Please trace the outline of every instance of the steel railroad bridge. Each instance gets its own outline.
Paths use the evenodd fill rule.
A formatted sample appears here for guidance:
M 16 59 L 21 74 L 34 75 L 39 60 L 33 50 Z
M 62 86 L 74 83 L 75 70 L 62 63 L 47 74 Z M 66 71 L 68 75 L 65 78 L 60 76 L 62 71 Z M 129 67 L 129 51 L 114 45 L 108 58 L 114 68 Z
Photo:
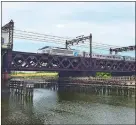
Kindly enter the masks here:
M 113 74 L 117 74 L 121 76 L 122 75 L 123 76 L 128 75 L 126 76 L 134 75 L 135 73 L 135 62 L 126 61 L 120 60 L 122 61 L 113 60 L 97 59 L 93 58 L 77 57 L 61 56 L 57 56 L 45 54 L 31 53 L 15 51 L 12 51 L 13 47 L 13 38 L 14 22 L 11 20 L 9 23 L 2 27 L 2 34 L 6 32 L 7 32 L 8 36 L 8 38 L 7 47 L 4 47 L 5 43 L 4 44 L 5 40 L 2 44 L 2 71 L 3 73 L 7 72 L 10 73 L 10 71 L 55 71 L 59 72 L 59 76 L 61 77 L 72 76 L 86 76 L 90 74 L 91 75 L 95 75 L 96 72 L 109 72 Z

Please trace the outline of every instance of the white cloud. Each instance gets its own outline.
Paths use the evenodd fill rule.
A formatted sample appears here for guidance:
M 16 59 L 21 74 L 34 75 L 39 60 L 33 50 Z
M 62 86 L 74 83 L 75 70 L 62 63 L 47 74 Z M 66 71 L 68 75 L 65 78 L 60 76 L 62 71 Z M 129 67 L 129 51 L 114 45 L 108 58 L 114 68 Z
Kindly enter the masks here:
M 57 24 L 56 27 L 59 28 L 64 28 L 64 25 L 62 24 Z
M 65 27 L 57 29 L 54 29 L 52 33 L 53 33 L 60 36 L 61 35 L 66 36 L 68 35 L 74 37 L 81 35 L 89 35 L 91 32 L 93 35 L 93 41 L 95 42 L 99 42 L 107 44 L 111 44 L 120 46 L 127 45 L 132 45 L 136 43 L 134 43 L 135 35 L 135 31 L 134 26 L 136 25 L 132 22 L 126 22 L 119 24 L 121 23 L 109 24 L 105 24 L 89 22 L 90 23 L 84 22 L 76 21 L 74 22 L 66 22 L 68 23 L 64 24 L 65 26 Z

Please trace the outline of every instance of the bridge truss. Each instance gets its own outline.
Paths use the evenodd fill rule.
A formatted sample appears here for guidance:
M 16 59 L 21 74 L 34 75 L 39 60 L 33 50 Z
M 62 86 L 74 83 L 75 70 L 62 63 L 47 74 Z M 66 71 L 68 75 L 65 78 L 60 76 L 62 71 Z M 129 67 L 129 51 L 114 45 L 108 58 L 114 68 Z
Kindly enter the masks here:
M 95 71 L 120 72 L 131 72 L 135 71 L 135 62 L 123 61 L 112 60 L 96 59 L 92 58 L 91 63 L 90 65 L 90 58 L 81 57 L 77 57 L 59 56 L 53 56 L 45 54 L 30 53 L 13 51 L 12 54 L 12 59 L 11 70 L 26 71 Z

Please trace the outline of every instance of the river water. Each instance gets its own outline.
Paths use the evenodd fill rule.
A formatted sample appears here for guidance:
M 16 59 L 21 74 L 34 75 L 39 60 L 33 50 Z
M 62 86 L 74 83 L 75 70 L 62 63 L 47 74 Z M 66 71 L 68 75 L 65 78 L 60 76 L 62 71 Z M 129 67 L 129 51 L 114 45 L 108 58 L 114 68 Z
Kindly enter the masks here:
M 11 125 L 9 124 L 16 125 L 27 125 L 27 124 L 31 125 L 36 124 L 34 125 L 59 124 L 135 124 L 135 98 L 133 97 L 112 95 L 92 94 L 91 93 L 77 92 L 60 91 L 43 88 L 35 88 L 33 92 L 33 97 L 26 97 L 12 93 L 8 94 L 2 94 L 2 101 L 1 105 L 2 115 L 2 124 L 5 125 Z

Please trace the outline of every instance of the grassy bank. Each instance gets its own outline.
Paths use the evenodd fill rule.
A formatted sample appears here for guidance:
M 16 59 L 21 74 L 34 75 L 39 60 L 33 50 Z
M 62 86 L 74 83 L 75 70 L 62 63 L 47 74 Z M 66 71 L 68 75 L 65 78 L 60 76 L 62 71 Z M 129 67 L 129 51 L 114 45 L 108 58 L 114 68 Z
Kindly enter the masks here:
M 31 73 L 23 72 L 13 73 L 13 71 L 10 75 L 10 76 L 15 78 L 16 77 L 30 77 L 31 78 L 40 77 L 44 78 L 42 77 L 58 77 L 58 73 L 54 72 L 55 73 L 51 72 L 53 73 L 47 72 L 37 72 Z

